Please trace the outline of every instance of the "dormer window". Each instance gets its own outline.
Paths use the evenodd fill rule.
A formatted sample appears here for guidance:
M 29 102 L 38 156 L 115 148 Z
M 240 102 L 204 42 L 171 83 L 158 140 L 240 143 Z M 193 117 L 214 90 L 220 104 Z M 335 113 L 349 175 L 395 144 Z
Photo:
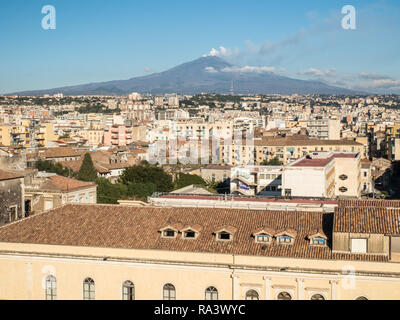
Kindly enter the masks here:
M 227 226 L 219 230 L 215 233 L 216 235 L 216 240 L 219 241 L 232 241 L 233 239 L 233 237 L 237 230 L 236 228 L 231 226 Z
M 220 232 L 218 235 L 218 239 L 221 240 L 229 240 L 227 241 L 231 240 L 231 234 L 227 232 Z
M 313 245 L 324 245 L 326 244 L 326 240 L 322 238 L 316 237 L 317 238 L 313 238 L 311 241 Z
M 182 234 L 184 234 L 184 238 L 188 238 L 192 239 L 193 237 L 193 240 L 196 236 L 196 232 L 189 230 L 190 231 L 186 231 Z
M 267 244 L 272 242 L 273 237 L 275 233 L 275 230 L 265 227 L 260 227 L 262 228 L 258 228 L 253 234 L 256 243 L 260 243 Z
M 261 243 L 269 243 L 271 238 L 270 236 L 264 233 L 263 233 L 256 235 L 256 242 Z
M 327 243 L 327 238 L 323 231 L 313 231 L 306 237 L 310 240 L 310 244 L 312 245 L 319 246 L 325 246 Z
M 290 236 L 285 234 L 280 236 L 279 235 L 278 239 L 280 243 L 292 243 L 293 238 Z
M 291 229 L 287 229 L 277 233 L 276 235 L 278 243 L 283 244 L 293 244 L 296 237 L 297 233 L 295 230 Z
M 168 238 L 175 238 L 176 234 L 176 232 L 175 231 L 171 229 L 166 229 L 168 230 L 164 230 L 163 233 L 163 237 Z
M 178 234 L 179 230 L 180 224 L 176 224 L 174 225 L 169 225 L 159 230 L 160 233 L 162 238 L 170 238 L 168 239 L 176 238 Z
M 201 225 L 196 224 L 194 225 L 189 225 L 180 229 L 181 234 L 183 239 L 196 239 L 199 235 L 203 228 Z

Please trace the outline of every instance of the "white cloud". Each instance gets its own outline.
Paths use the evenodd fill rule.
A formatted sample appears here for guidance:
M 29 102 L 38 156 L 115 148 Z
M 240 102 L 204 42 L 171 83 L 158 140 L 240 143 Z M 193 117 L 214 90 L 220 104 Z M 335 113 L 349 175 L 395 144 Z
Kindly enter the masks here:
M 359 86 L 359 87 L 367 89 L 393 89 L 399 86 L 400 86 L 400 80 L 388 79 L 378 79 L 380 80 L 375 80 L 367 82 L 360 83 Z
M 207 67 L 205 68 L 206 72 L 212 73 L 216 73 L 219 71 L 217 70 L 213 67 Z
M 298 72 L 296 73 L 299 75 L 303 75 L 307 76 L 320 77 L 331 76 L 335 74 L 336 73 L 336 69 L 333 68 L 328 70 L 321 70 L 314 68 L 308 68 L 310 69 Z
M 360 71 L 359 76 L 361 79 L 372 80 L 384 80 L 388 79 L 392 80 L 394 79 L 388 76 L 382 75 L 381 75 L 374 73 L 361 72 Z
M 262 66 L 264 67 L 252 66 L 246 66 L 242 67 L 234 66 L 232 67 L 227 67 L 222 69 L 221 71 L 224 72 L 234 72 L 253 73 L 263 73 L 272 72 L 276 69 L 274 67 L 270 67 Z
M 222 46 L 220 46 L 219 49 L 212 48 L 210 52 L 208 54 L 204 55 L 203 56 L 203 57 L 210 56 L 227 57 L 238 54 L 240 49 L 236 48 L 232 50 L 233 49 L 226 48 Z

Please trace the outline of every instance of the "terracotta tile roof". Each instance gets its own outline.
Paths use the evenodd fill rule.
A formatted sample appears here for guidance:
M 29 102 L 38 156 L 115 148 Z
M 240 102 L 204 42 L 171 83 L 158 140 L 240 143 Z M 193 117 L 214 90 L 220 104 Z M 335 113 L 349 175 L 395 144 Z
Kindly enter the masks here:
M 65 161 L 59 162 L 63 167 L 72 169 L 74 171 L 79 171 L 82 165 L 83 160 L 77 160 L 75 161 Z M 108 169 L 101 165 L 93 161 L 94 166 L 98 173 L 108 173 L 110 172 Z
M 356 233 L 379 234 L 400 235 L 400 208 L 367 207 L 337 207 L 335 210 L 334 225 L 333 232 Z
M 57 147 L 55 148 L 49 148 L 44 151 L 39 153 L 39 157 L 47 159 L 48 158 L 53 158 L 72 157 L 80 157 L 81 155 L 80 153 L 76 152 L 73 148 L 67 147 Z
M 367 200 L 347 199 L 339 199 L 338 204 L 339 207 L 361 207 L 365 208 L 366 207 L 387 208 L 400 208 L 400 200 L 383 200 L 373 199 Z
M 263 211 L 231 209 L 197 208 L 131 207 L 104 205 L 70 205 L 27 218 L 0 228 L 0 242 L 60 245 L 136 249 L 163 250 L 262 256 L 338 260 L 354 260 L 387 261 L 387 257 L 380 255 L 363 255 L 347 253 L 333 253 L 329 245 L 331 236 L 333 213 L 311 212 L 297 212 Z M 297 235 L 292 246 L 278 244 L 274 241 L 266 248 L 260 244 L 256 244 L 251 235 L 259 225 L 265 225 L 276 230 L 289 229 L 297 229 Z M 172 239 L 162 238 L 158 230 L 175 222 L 185 225 L 200 224 L 203 228 L 196 240 L 190 241 L 182 239 L 180 235 Z M 328 246 L 312 246 L 305 237 L 313 230 L 322 228 L 328 236 Z M 233 241 L 216 241 L 214 233 L 222 226 L 235 226 L 237 230 Z
M 0 181 L 9 180 L 15 179 L 24 178 L 24 176 L 25 175 L 16 173 L 5 171 L 0 169 Z
M 96 186 L 95 184 L 90 183 L 81 181 L 74 179 L 56 175 L 57 176 L 52 176 L 47 178 L 47 180 L 41 187 L 41 189 L 50 190 L 56 190 L 64 192 L 77 191 L 75 190 L 83 189 Z

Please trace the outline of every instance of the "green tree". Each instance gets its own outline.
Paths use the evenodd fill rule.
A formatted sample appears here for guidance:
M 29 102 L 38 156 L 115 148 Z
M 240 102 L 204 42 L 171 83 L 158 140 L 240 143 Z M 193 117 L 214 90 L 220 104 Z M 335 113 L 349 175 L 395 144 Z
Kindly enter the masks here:
M 199 176 L 197 175 L 193 175 L 189 174 L 179 173 L 177 178 L 174 183 L 174 186 L 175 190 L 178 189 L 180 189 L 190 185 L 199 185 L 206 186 L 207 184 L 205 180 Z
M 128 185 L 128 196 L 134 196 L 142 199 L 145 200 L 150 196 L 157 191 L 157 187 L 155 183 L 149 182 L 147 183 L 132 183 Z
M 123 184 L 128 185 L 132 183 L 136 184 L 141 183 L 154 183 L 156 186 L 156 191 L 161 192 L 167 192 L 171 191 L 173 187 L 172 180 L 172 176 L 164 171 L 163 169 L 155 166 L 134 166 L 126 169 L 124 171 L 120 178 L 120 180 Z
M 128 192 L 128 187 L 120 183 L 112 184 L 108 179 L 104 178 L 97 178 L 94 182 L 98 185 L 97 190 L 97 202 L 101 204 L 118 204 L 118 200 L 125 198 Z
M 78 173 L 78 179 L 82 181 L 93 182 L 97 177 L 97 172 L 93 164 L 91 157 L 89 153 L 86 153 L 80 169 Z
M 280 158 L 276 157 L 272 159 L 268 161 L 269 160 L 264 160 L 261 164 L 261 165 L 266 166 L 278 166 L 282 165 L 282 162 L 278 159 Z
M 65 168 L 59 163 L 54 164 L 53 162 L 46 160 L 38 160 L 35 164 L 35 168 L 39 170 L 40 171 L 44 171 L 50 173 L 55 173 L 62 176 L 69 177 L 74 177 L 76 176 L 75 172 L 71 169 L 67 168 Z

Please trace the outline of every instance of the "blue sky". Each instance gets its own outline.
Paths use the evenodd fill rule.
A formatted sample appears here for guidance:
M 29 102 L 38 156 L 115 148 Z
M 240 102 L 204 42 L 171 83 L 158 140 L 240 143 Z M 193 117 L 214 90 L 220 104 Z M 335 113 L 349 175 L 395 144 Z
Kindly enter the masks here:
M 235 0 L 185 0 L 115 0 L 111 1 L 99 0 L 0 0 L 0 93 L 49 88 L 93 82 L 124 79 L 159 72 L 210 53 L 217 55 L 236 65 L 247 66 L 269 67 L 277 73 L 300 79 L 315 79 L 340 86 L 365 90 L 369 92 L 400 93 L 400 43 L 399 39 L 400 23 L 400 0 L 297 1 Z M 354 5 L 357 15 L 357 30 L 344 30 L 341 26 L 341 10 L 344 5 Z M 43 30 L 41 26 L 43 16 L 41 12 L 43 5 L 53 5 L 56 9 L 57 30 Z

